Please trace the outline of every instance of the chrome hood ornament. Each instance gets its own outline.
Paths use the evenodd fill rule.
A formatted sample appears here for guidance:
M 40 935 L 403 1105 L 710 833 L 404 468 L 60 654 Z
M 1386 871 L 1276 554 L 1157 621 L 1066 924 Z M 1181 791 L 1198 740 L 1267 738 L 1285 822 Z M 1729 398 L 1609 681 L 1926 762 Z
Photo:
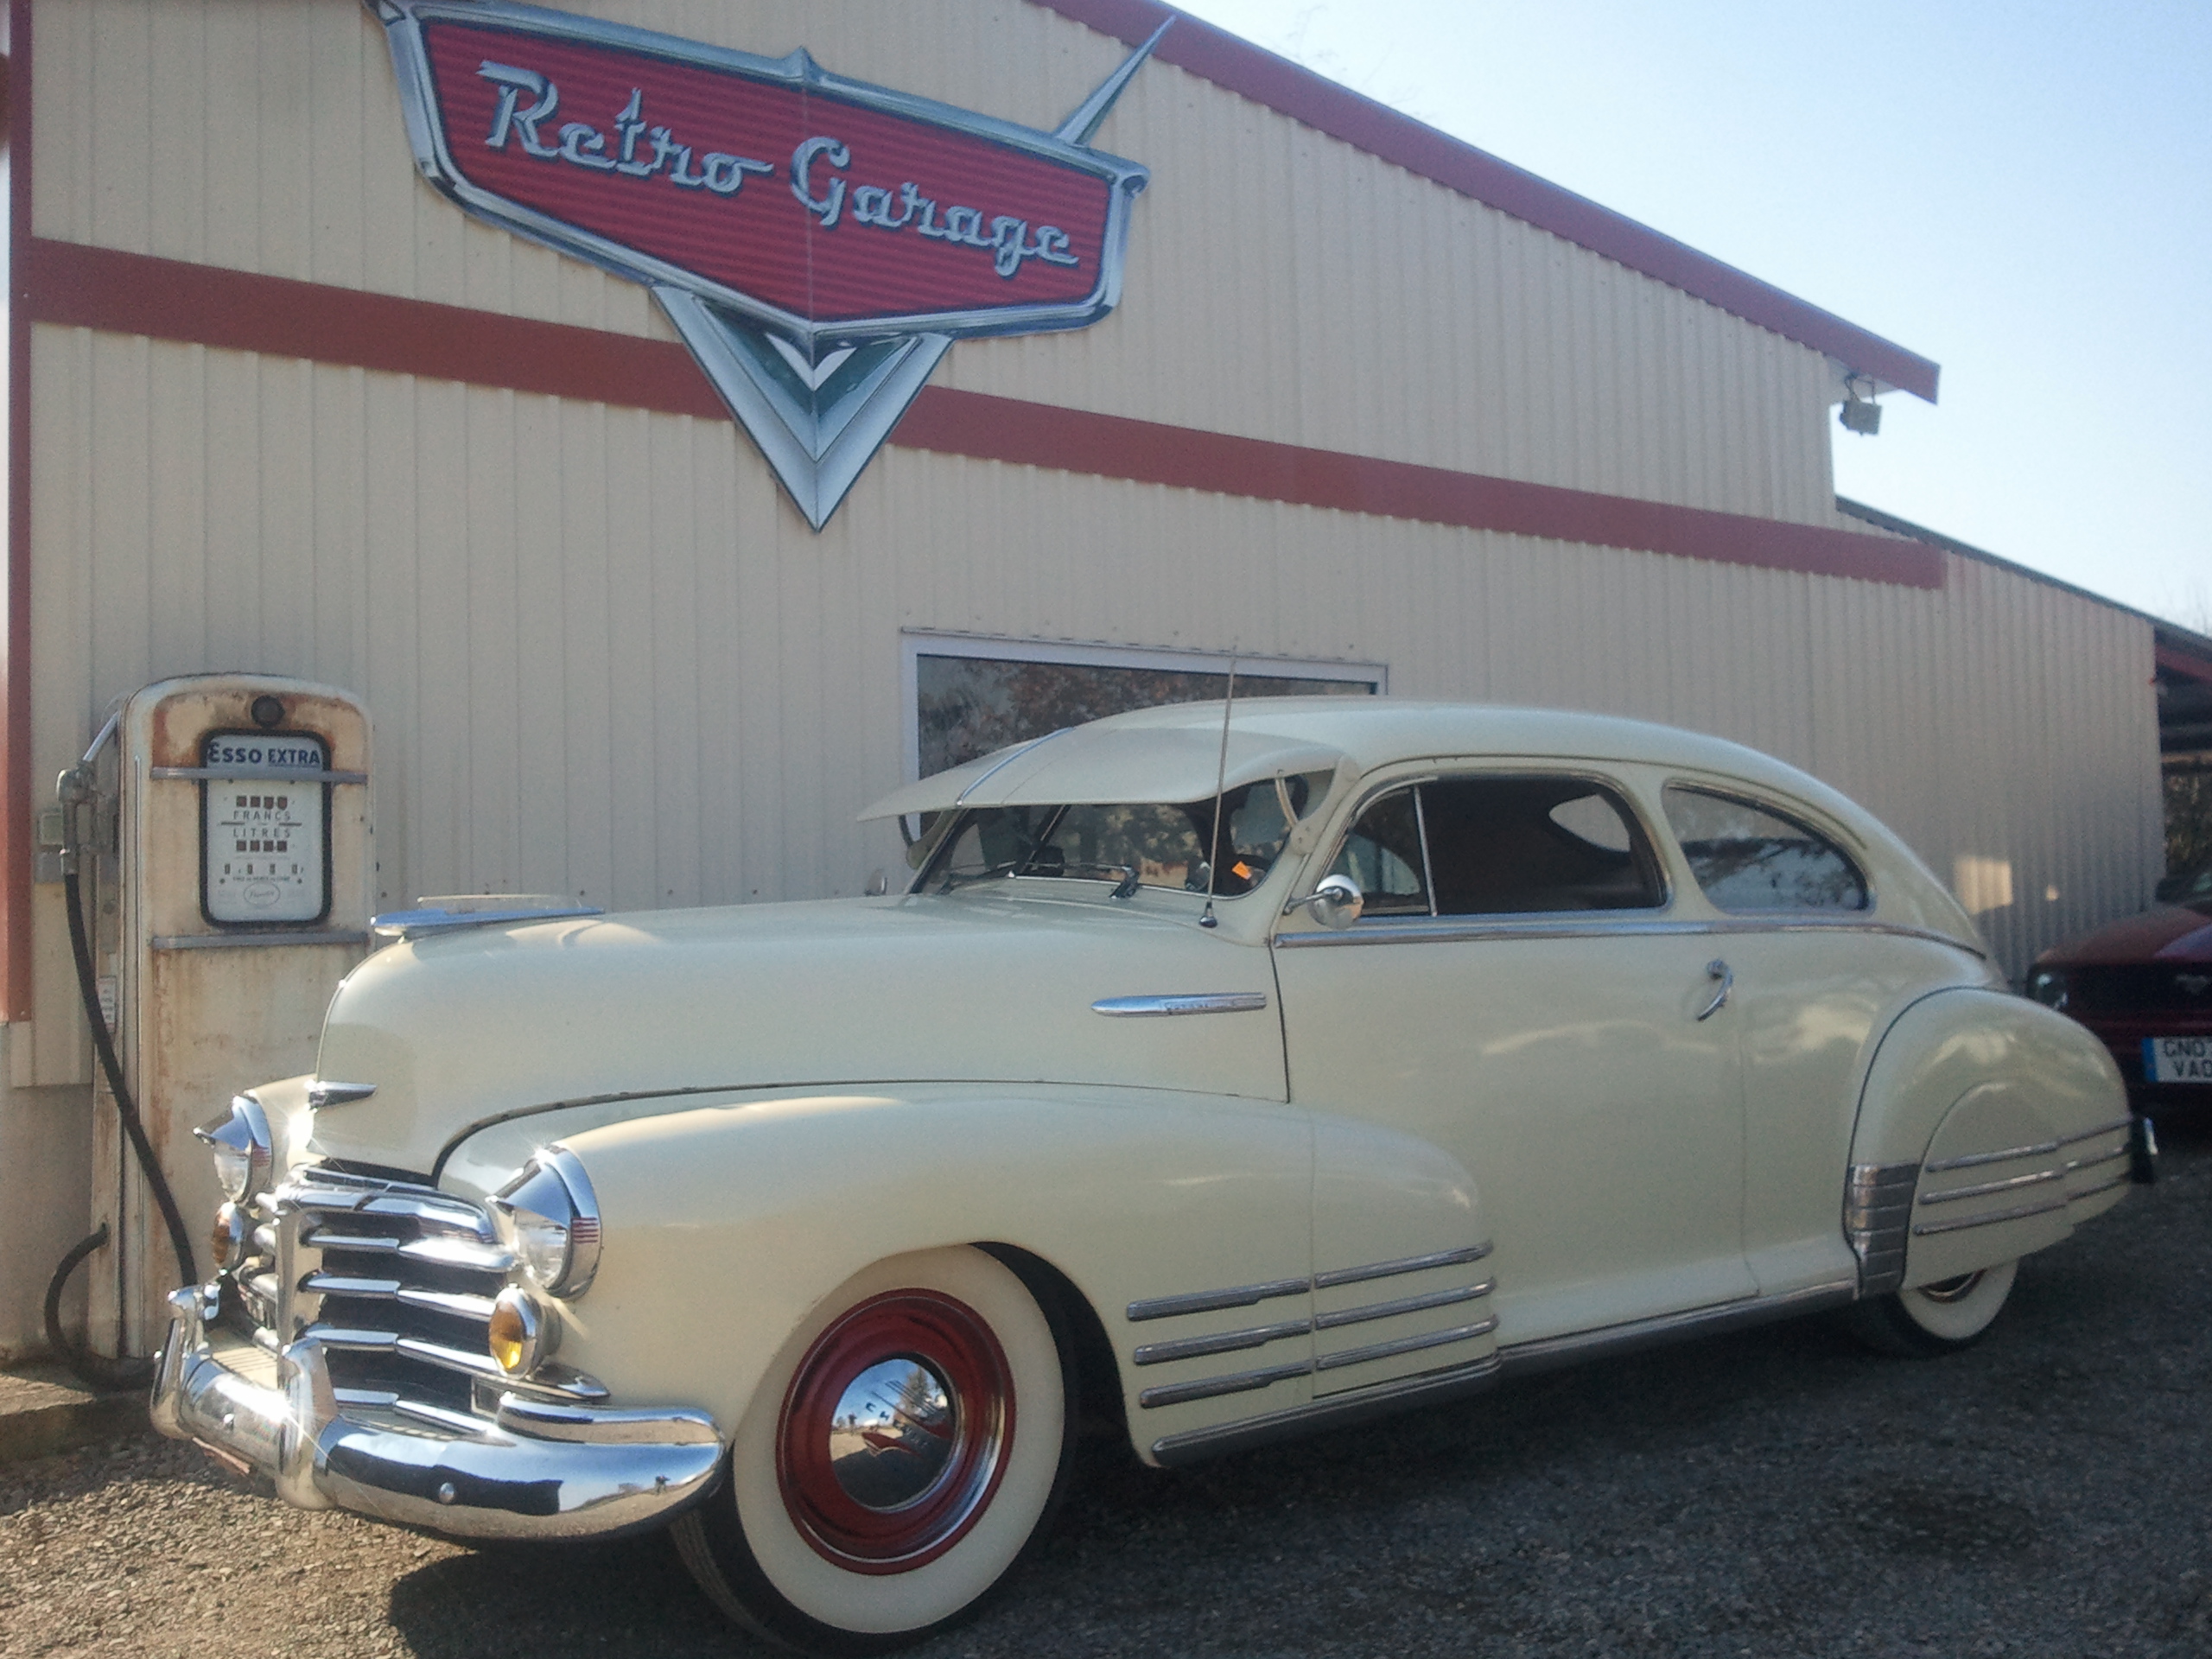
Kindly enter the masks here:
M 1077 329 L 1102 319 L 1118 302 L 1131 208 L 1148 170 L 1090 148 L 1088 142 L 1167 27 L 1165 23 L 1055 130 L 1049 133 L 828 73 L 802 50 L 774 60 L 499 0 L 367 0 L 386 29 L 410 143 L 420 172 L 468 213 L 646 286 L 811 526 L 820 530 L 957 338 Z

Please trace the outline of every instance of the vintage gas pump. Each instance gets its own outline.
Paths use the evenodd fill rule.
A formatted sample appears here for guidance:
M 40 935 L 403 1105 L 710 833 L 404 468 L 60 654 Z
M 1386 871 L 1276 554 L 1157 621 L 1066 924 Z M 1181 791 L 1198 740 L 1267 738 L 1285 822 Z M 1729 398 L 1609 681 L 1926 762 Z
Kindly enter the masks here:
M 265 676 L 224 674 L 164 680 L 129 696 L 82 763 L 60 778 L 61 842 L 87 928 L 92 996 L 113 1037 L 113 1058 L 204 1270 L 210 1224 L 223 1198 L 194 1128 L 224 1116 L 232 1096 L 257 1084 L 312 1070 L 320 1025 L 335 984 L 367 950 L 375 871 L 369 786 L 370 721 L 360 699 L 337 688 Z M 164 1296 L 181 1281 L 171 1236 L 103 1065 L 96 1065 L 92 1222 L 108 1230 L 106 1244 L 87 1250 L 87 1345 L 96 1355 L 147 1355 L 167 1326 Z

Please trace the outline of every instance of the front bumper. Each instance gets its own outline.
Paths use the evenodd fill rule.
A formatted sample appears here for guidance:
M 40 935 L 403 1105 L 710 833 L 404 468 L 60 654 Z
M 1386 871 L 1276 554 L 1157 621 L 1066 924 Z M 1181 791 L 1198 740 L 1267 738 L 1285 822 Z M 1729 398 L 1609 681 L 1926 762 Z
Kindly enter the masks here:
M 658 1527 L 710 1488 L 723 1445 L 712 1418 L 690 1409 L 599 1409 L 502 1393 L 492 1416 L 418 1407 L 401 1416 L 340 1406 L 324 1357 L 328 1338 L 311 1332 L 272 1355 L 226 1332 L 210 1333 L 207 1289 L 190 1287 L 171 1294 L 172 1327 L 159 1364 L 151 1403 L 152 1422 L 165 1435 L 196 1441 L 226 1464 L 268 1476 L 284 1499 L 304 1509 L 340 1508 L 400 1524 L 459 1537 L 509 1540 L 603 1537 Z

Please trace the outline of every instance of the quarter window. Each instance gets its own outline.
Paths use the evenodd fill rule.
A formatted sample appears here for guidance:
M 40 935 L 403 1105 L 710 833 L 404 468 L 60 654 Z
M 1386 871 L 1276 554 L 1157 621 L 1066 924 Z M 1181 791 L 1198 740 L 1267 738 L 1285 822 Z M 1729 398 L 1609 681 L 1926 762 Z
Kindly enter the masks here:
M 1665 897 L 1656 860 L 1634 817 L 1612 791 L 1586 779 L 1544 776 L 1445 778 L 1382 796 L 1362 815 L 1332 868 L 1361 885 L 1368 916 L 1513 914 L 1657 907 Z
M 1865 911 L 1870 905 L 1864 876 L 1850 858 L 1827 839 L 1796 819 L 1732 797 L 1680 785 L 1664 790 L 1665 812 L 1701 888 L 1717 908 L 1739 913 L 1808 911 Z

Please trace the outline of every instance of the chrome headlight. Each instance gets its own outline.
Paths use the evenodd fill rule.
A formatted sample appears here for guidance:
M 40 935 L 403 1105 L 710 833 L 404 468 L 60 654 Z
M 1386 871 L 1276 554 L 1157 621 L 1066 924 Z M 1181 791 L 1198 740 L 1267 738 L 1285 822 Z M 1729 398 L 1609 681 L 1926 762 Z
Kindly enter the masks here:
M 2057 1011 L 2065 1011 L 2069 1001 L 2069 987 L 2067 975 L 2063 969 L 2046 968 L 2034 970 L 2028 980 L 2027 992 L 2031 998 Z
M 539 1150 L 527 1165 L 495 1195 L 493 1201 L 506 1222 L 516 1255 L 525 1274 L 546 1293 L 561 1297 L 581 1294 L 593 1281 L 600 1255 L 601 1219 L 595 1195 L 580 1160 L 568 1148 L 556 1145 Z
M 215 1166 L 219 1185 L 225 1196 L 235 1203 L 244 1203 L 266 1188 L 273 1166 L 273 1140 L 265 1114 L 258 1101 L 248 1094 L 233 1097 L 229 1116 L 194 1129 L 194 1135 L 208 1146 Z

